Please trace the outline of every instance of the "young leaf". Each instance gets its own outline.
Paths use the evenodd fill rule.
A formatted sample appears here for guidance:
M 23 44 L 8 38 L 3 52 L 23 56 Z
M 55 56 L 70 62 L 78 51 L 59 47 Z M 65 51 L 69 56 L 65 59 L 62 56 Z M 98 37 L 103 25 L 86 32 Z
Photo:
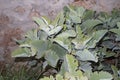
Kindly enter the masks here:
M 82 51 L 77 51 L 76 54 L 79 58 L 79 60 L 84 61 L 92 61 L 97 62 L 98 60 L 98 56 L 97 58 L 96 54 L 90 52 L 89 50 L 85 49 Z
M 58 34 L 62 29 L 64 27 L 60 26 L 58 26 L 56 27 L 48 32 L 47 32 L 49 36 Z
M 48 21 L 47 23 L 46 19 L 42 18 L 44 17 L 39 18 L 37 17 L 33 17 L 33 20 L 40 26 L 48 25 Z
M 90 80 L 112 80 L 113 78 L 111 74 L 110 73 L 101 71 L 101 72 L 98 73 L 98 72 L 91 73 Z
M 91 20 L 89 19 L 87 20 L 84 22 L 83 22 L 81 27 L 82 27 L 83 32 L 88 33 L 86 34 L 90 34 L 94 27 L 97 25 L 103 23 L 99 20 L 95 19 L 96 20 L 92 19 Z
M 25 48 L 20 48 L 16 49 L 13 53 L 12 51 L 12 57 L 30 57 L 32 55 L 26 51 Z
M 80 77 L 82 76 L 82 72 L 78 70 L 77 72 L 78 67 L 77 69 L 78 65 L 78 61 L 71 55 L 68 55 L 68 54 L 64 57 L 64 61 L 61 68 L 60 73 L 61 75 L 65 75 L 66 73 L 66 72 L 71 75 L 77 77 L 81 78 Z M 69 75 L 69 77 L 70 77 L 70 76 Z
M 37 51 L 36 58 L 40 59 L 40 58 L 44 56 L 46 50 L 47 52 L 48 48 L 49 45 L 51 43 L 48 41 L 36 40 L 38 41 L 33 41 L 31 44 L 31 48 L 35 49 Z
M 57 63 L 59 59 L 58 54 L 57 56 L 56 52 L 49 50 L 48 50 L 45 55 L 45 59 L 47 60 L 48 64 L 52 66 L 52 67 L 56 67 Z

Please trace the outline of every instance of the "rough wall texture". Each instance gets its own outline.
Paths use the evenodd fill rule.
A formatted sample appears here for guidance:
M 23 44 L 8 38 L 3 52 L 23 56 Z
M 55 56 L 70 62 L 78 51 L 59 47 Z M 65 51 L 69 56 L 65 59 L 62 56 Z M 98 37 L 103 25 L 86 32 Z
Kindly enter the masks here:
M 117 7 L 118 9 L 120 6 L 120 0 L 80 0 L 76 0 L 74 1 L 78 1 L 76 2 L 73 1 L 75 0 L 0 0 L 0 60 L 0 64 L 4 64 L 1 62 L 10 63 L 11 63 L 11 59 L 12 60 L 10 56 L 11 51 L 13 51 L 16 47 L 16 45 L 14 41 L 12 40 L 15 38 L 20 39 L 22 33 L 31 29 L 35 27 L 37 27 L 32 20 L 33 15 L 34 16 L 36 16 L 41 17 L 39 16 L 43 15 L 47 16 L 52 19 L 56 16 L 57 13 L 61 11 L 64 6 L 69 4 L 73 2 L 74 5 L 78 5 L 83 6 L 86 8 L 95 10 L 100 11 L 111 11 L 112 9 Z
M 114 8 L 119 9 L 120 9 L 120 0 L 78 0 L 72 4 L 80 6 L 82 6 L 88 9 L 90 9 L 100 12 L 100 11 L 109 12 L 113 10 Z

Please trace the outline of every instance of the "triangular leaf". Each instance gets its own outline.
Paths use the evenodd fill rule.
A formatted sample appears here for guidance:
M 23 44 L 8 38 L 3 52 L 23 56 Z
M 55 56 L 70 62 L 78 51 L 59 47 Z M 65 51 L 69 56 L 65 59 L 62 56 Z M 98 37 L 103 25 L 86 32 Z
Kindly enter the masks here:
M 77 51 L 76 54 L 79 58 L 81 61 L 92 61 L 97 62 L 98 60 L 98 59 L 95 53 L 91 53 L 89 50 L 85 49 L 82 51 Z
M 52 67 L 56 67 L 57 63 L 59 59 L 58 54 L 57 56 L 56 52 L 49 50 L 48 50 L 45 55 L 45 59 L 47 60 L 48 64 L 52 66 Z

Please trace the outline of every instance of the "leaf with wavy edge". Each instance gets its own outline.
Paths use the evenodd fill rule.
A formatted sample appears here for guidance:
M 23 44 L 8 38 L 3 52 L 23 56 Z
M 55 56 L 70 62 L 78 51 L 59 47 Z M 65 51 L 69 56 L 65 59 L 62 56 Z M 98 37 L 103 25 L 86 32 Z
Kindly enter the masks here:
M 76 54 L 79 58 L 79 60 L 84 61 L 91 61 L 98 62 L 98 56 L 97 58 L 96 53 L 91 53 L 89 50 L 85 49 L 82 51 L 77 51 Z
M 67 71 L 70 75 L 77 76 L 81 77 L 82 76 L 82 72 L 79 70 L 77 70 L 78 68 L 77 69 L 78 65 L 78 61 L 72 56 L 74 55 L 70 55 L 66 54 L 65 58 L 64 56 L 64 61 L 61 68 L 60 73 L 60 74 L 64 76 L 66 73 Z
M 71 37 L 75 37 L 76 36 L 76 32 L 73 30 L 65 30 L 67 31 L 63 32 L 57 36 L 55 36 L 57 37 L 52 40 L 57 43 L 61 46 L 67 50 L 69 51 L 67 52 L 71 52 L 71 43 L 69 39 L 67 38 Z

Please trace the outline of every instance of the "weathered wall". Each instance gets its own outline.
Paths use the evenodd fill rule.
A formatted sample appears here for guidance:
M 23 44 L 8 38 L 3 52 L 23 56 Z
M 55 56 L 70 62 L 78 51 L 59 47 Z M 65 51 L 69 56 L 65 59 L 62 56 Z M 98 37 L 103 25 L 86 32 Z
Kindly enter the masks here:
M 77 0 L 77 2 L 73 3 L 75 5 L 82 6 L 88 9 L 90 9 L 100 12 L 100 11 L 109 12 L 113 10 L 114 8 L 119 9 L 120 9 L 120 0 Z

